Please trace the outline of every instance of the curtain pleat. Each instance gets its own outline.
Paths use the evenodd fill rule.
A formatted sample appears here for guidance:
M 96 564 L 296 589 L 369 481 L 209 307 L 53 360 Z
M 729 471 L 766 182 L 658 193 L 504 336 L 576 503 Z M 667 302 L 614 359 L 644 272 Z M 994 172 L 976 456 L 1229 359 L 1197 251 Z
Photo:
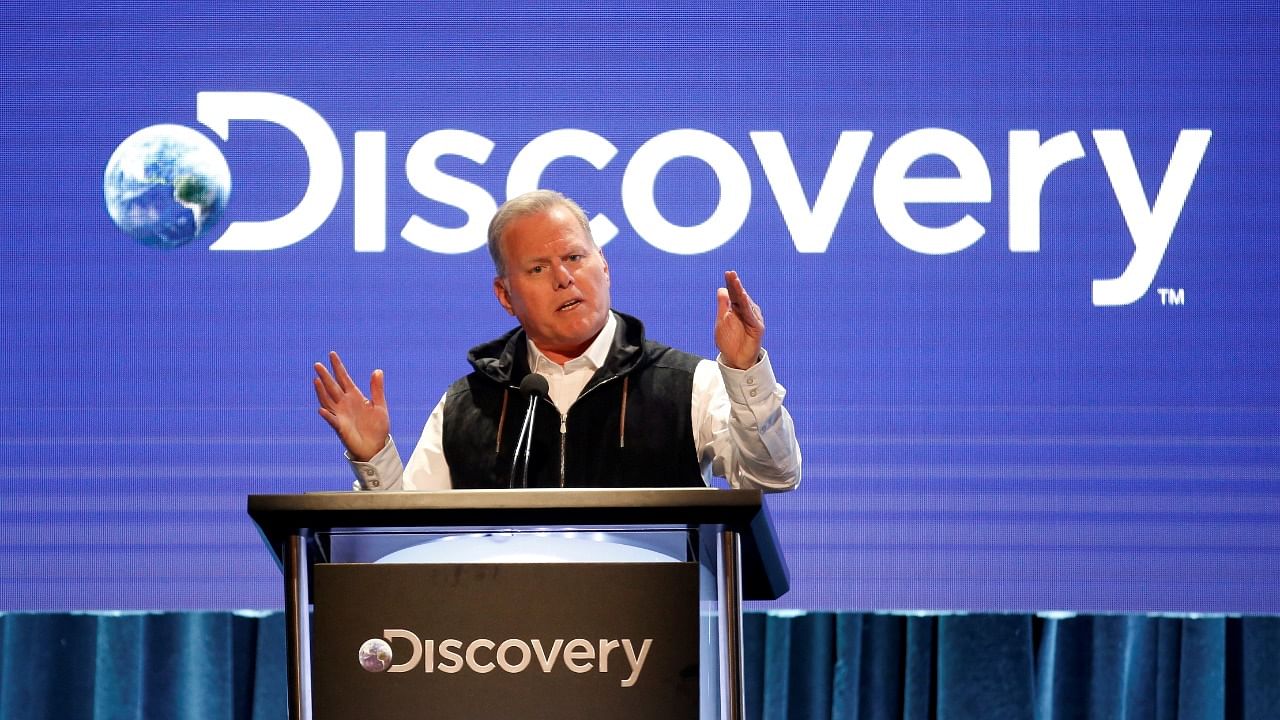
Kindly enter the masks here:
M 932 720 L 937 717 L 935 710 L 938 698 L 937 668 L 938 636 L 938 624 L 931 617 L 907 617 L 906 622 L 906 651 L 903 687 L 903 720 Z
M 94 686 L 93 717 L 108 720 L 133 720 L 143 704 L 145 690 L 144 671 L 147 653 L 145 639 L 146 617 L 139 615 L 113 617 L 99 617 L 95 623 L 96 643 L 94 650 L 94 677 L 99 679 Z
M 6 616 L 3 650 L 3 694 L 0 698 L 0 717 L 4 720 L 93 717 L 96 677 L 95 666 L 96 620 L 91 616 L 61 615 Z
M 1238 662 L 1227 667 L 1236 671 L 1228 673 L 1230 684 L 1236 691 L 1229 698 L 1228 708 L 1234 712 L 1227 717 L 1242 717 L 1248 720 L 1261 720 L 1269 718 L 1280 718 L 1280 618 L 1241 618 L 1234 634 L 1238 639 L 1234 645 L 1239 651 Z
M 283 613 L 274 613 L 257 621 L 254 636 L 254 652 L 251 702 L 252 714 L 239 717 L 249 717 L 253 720 L 281 720 L 287 716 L 286 665 L 286 633 Z
M 743 620 L 748 718 L 769 720 L 1280 720 L 1280 618 L 1090 616 L 1041 618 L 1027 615 L 913 615 L 793 612 L 748 614 Z M 189 613 L 109 614 L 0 614 L 0 720 L 111 719 L 283 720 L 286 715 L 284 622 L 281 614 Z
M 858 614 L 837 614 L 835 618 L 835 631 L 836 635 L 835 658 L 832 674 L 832 718 L 858 718 L 861 693 L 863 626 L 863 616 Z
M 903 701 L 904 675 L 907 671 L 904 639 L 905 635 L 905 619 L 897 616 L 865 615 L 863 619 L 861 678 L 860 695 L 857 699 L 857 714 L 850 716 L 862 720 L 887 720 L 901 717 Z M 789 717 L 784 714 L 769 719 Z
M 1006 615 L 953 615 L 938 618 L 938 680 L 937 717 L 941 720 L 983 719 L 988 720 L 1024 720 L 1034 716 L 1034 672 L 1032 640 L 1032 620 L 1029 616 Z

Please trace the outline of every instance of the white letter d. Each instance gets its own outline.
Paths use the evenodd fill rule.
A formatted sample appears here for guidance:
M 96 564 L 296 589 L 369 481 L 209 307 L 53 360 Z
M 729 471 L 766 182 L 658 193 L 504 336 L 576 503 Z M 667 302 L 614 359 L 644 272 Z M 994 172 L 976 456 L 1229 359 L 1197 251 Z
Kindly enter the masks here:
M 309 164 L 309 178 L 306 191 L 296 207 L 281 217 L 266 221 L 239 221 L 230 223 L 225 232 L 210 246 L 210 250 L 274 250 L 289 246 L 306 238 L 325 222 L 335 207 L 341 190 L 343 170 L 342 153 L 336 137 L 325 119 L 303 102 L 281 94 L 262 92 L 199 92 L 196 99 L 197 120 L 208 127 L 225 141 L 229 136 L 229 121 L 234 120 L 254 120 L 274 123 L 292 132 L 301 142 Z

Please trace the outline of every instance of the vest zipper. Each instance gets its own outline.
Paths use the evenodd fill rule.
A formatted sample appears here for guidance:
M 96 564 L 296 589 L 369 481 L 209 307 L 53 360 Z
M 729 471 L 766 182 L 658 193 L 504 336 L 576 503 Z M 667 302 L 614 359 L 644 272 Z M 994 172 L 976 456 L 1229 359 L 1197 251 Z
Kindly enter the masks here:
M 560 487 L 563 489 L 566 485 L 566 451 L 567 423 L 568 411 L 561 413 L 560 436 Z M 614 375 L 602 381 L 579 395 L 575 403 L 600 387 L 618 378 L 620 376 Z
M 561 414 L 560 427 L 560 487 L 563 489 L 566 483 L 566 457 L 567 417 L 567 412 Z

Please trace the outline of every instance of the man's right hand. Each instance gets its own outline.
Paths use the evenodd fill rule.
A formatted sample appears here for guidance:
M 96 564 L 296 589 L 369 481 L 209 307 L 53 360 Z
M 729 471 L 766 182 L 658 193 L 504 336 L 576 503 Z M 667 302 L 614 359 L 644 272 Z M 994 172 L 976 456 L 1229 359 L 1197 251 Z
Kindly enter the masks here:
M 385 399 L 383 373 L 380 369 L 373 371 L 370 386 L 372 399 L 367 399 L 352 380 L 337 353 L 331 351 L 328 356 L 334 372 L 332 376 L 322 362 L 314 365 L 317 376 L 313 381 L 317 397 L 320 403 L 319 413 L 338 435 L 353 460 L 366 462 L 384 448 L 389 432 L 389 415 Z

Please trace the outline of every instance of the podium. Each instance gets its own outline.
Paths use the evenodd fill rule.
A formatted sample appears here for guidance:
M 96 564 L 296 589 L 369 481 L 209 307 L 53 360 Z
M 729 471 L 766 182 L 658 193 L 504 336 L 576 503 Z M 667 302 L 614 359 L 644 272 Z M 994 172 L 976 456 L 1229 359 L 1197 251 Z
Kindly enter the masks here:
M 789 590 L 788 570 L 760 490 L 672 489 L 457 490 L 433 492 L 348 492 L 248 496 L 248 511 L 283 572 L 287 631 L 289 719 L 318 720 L 366 714 L 382 718 L 599 717 L 743 718 L 742 600 L 774 600 Z

